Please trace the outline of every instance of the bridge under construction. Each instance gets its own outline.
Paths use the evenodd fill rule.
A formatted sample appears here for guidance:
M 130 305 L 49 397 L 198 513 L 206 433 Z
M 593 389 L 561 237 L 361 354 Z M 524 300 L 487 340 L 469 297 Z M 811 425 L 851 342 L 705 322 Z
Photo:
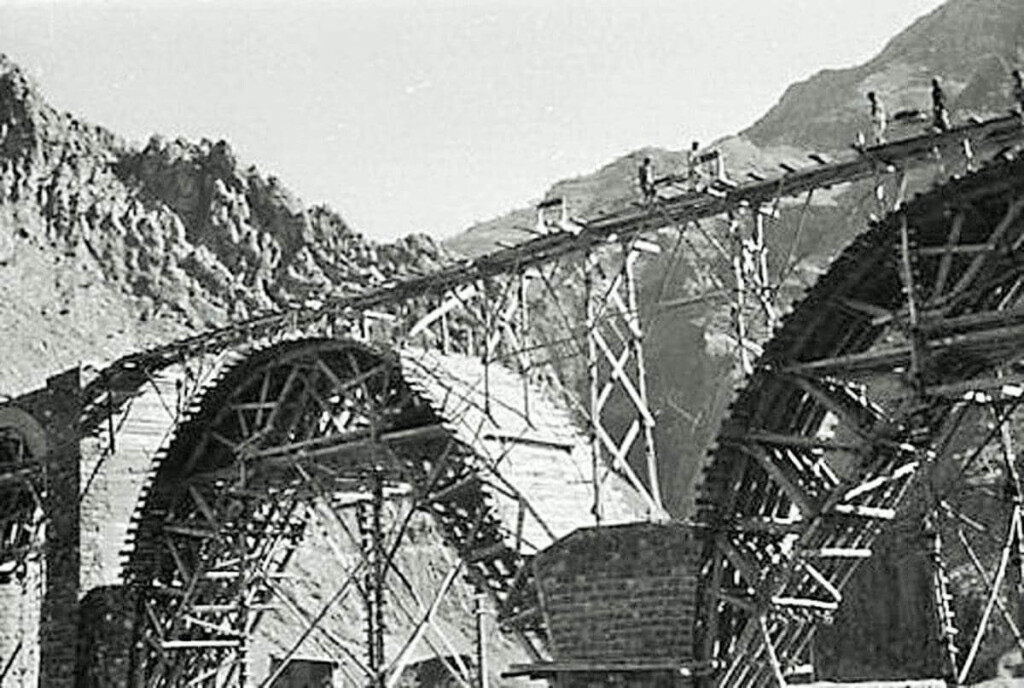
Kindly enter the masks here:
M 937 669 L 934 678 L 960 684 L 976 679 L 983 640 L 998 625 L 1024 650 L 1018 590 L 1024 583 L 1024 518 L 1013 427 L 1024 392 L 1024 266 L 1023 126 L 1011 115 L 809 161 L 710 192 L 686 189 L 683 177 L 664 176 L 647 202 L 625 201 L 597 217 L 576 217 L 562 198 L 540 204 L 530 240 L 350 296 L 255 318 L 121 358 L 99 371 L 67 370 L 41 389 L 0 405 L 0 685 L 187 686 L 404 685 L 414 668 L 433 663 L 451 685 L 486 686 L 491 675 L 548 681 L 561 686 L 780 686 L 814 677 L 814 633 L 840 613 L 847 584 L 885 531 L 913 520 L 927 539 Z M 658 467 L 676 459 L 655 446 L 659 411 L 650 405 L 638 281 L 645 259 L 670 250 L 725 267 L 729 278 L 665 307 L 658 317 L 676 317 L 685 304 L 713 298 L 727 304 L 739 386 L 704 468 L 696 503 L 685 521 L 670 516 Z M 791 309 L 778 298 L 791 258 L 773 276 L 766 247 L 782 207 L 798 214 L 797 240 L 815 191 L 856 183 L 871 186 L 875 218 Z M 979 618 L 957 616 L 951 560 L 966 560 L 986 594 Z M 933 167 L 945 177 L 941 184 L 908 198 L 909 174 Z M 420 548 L 444 553 L 446 567 L 433 571 L 416 558 Z M 477 624 L 470 638 L 444 620 L 461 614 Z M 566 366 L 577 366 L 586 382 L 579 390 L 564 385 Z

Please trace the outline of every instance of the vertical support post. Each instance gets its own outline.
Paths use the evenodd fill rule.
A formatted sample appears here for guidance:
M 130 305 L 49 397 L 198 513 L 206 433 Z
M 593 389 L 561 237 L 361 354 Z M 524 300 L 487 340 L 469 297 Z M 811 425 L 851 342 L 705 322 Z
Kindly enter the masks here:
M 974 162 L 974 154 L 971 142 L 969 138 L 965 136 L 962 142 L 962 149 L 964 157 L 964 161 L 965 165 L 964 169 L 965 173 L 970 173 L 975 169 Z
M 51 448 L 45 475 L 44 511 L 47 515 L 44 550 L 45 584 L 40 612 L 39 653 L 39 685 L 58 688 L 70 688 L 76 684 L 76 655 L 79 627 L 79 595 L 81 588 L 79 495 L 81 484 L 81 461 L 79 423 L 82 402 L 81 369 L 75 368 L 46 380 L 51 414 L 44 424 Z
M 601 500 L 600 496 L 601 480 L 600 470 L 602 462 L 602 451 L 598 432 L 600 411 L 599 407 L 598 355 L 594 332 L 597 326 L 596 309 L 593 293 L 594 287 L 593 273 L 595 257 L 588 251 L 584 258 L 584 292 L 585 324 L 587 343 L 587 377 L 589 389 L 590 436 L 592 452 L 593 505 L 592 510 L 596 526 L 601 524 Z
M 449 326 L 447 314 L 446 312 L 441 314 L 441 332 L 442 338 L 441 345 L 443 355 L 448 355 L 451 350 L 451 343 Z M 439 302 L 443 305 L 444 301 L 443 295 Z
M 114 411 L 112 391 L 108 383 L 106 387 L 106 398 L 105 403 L 107 415 L 107 427 L 109 443 L 109 452 L 116 452 L 116 436 L 114 424 Z
M 1012 414 L 1005 415 L 996 408 L 996 415 L 1001 421 L 1000 436 L 1004 461 L 1007 472 L 1007 493 L 1013 504 L 1011 518 L 1010 537 L 1016 535 L 1011 557 L 1009 573 L 1010 607 L 1013 620 L 1018 629 L 1023 628 L 1024 618 L 1024 519 L 1022 519 L 1022 506 L 1024 506 L 1024 494 L 1016 461 L 1016 457 L 1011 426 Z
M 907 181 L 906 170 L 900 169 L 896 178 L 896 192 L 893 204 L 893 211 L 898 211 L 902 209 L 905 203 L 907 188 Z
M 730 244 L 732 248 L 732 263 L 735 286 L 734 293 L 735 297 L 732 306 L 734 325 L 741 366 L 744 374 L 749 375 L 754 371 L 746 343 L 746 327 L 744 317 L 746 286 L 744 271 L 743 242 L 740 232 L 740 224 L 734 214 L 730 212 L 729 217 L 729 226 Z
M 990 588 L 988 600 L 972 645 L 959 675 L 959 682 L 963 684 L 967 680 L 988 627 L 990 616 L 996 606 L 1000 608 L 1016 639 L 1020 642 L 1019 630 L 1020 622 L 1021 582 L 1024 578 L 1024 573 L 1021 569 L 1024 546 L 1024 522 L 1022 518 L 1022 506 L 1020 476 L 1017 468 L 1011 427 L 1012 417 L 1012 408 L 1003 410 L 998 403 L 993 409 L 993 414 L 1000 425 L 1000 440 L 1006 472 L 1006 494 L 1012 502 L 1012 507 L 998 570 Z M 1011 611 L 1007 611 L 999 597 L 1004 576 L 1009 579 Z M 968 552 L 974 561 L 980 563 L 968 547 Z M 1002 377 L 1001 369 L 996 376 Z M 965 543 L 967 538 L 961 534 Z
M 367 666 L 372 677 L 372 687 L 382 688 L 385 684 L 384 629 L 384 597 L 385 557 L 383 537 L 383 471 L 376 464 L 369 473 L 370 491 L 370 504 L 360 503 L 359 516 L 362 545 L 367 564 L 364 576 L 364 589 L 366 609 L 366 634 Z
M 478 293 L 483 302 L 485 331 L 483 337 L 483 346 L 482 359 L 484 370 L 484 402 L 485 412 L 489 417 L 491 412 L 490 397 L 490 363 L 492 356 L 492 334 L 494 330 L 494 316 L 490 296 L 486 288 L 486 284 L 482 284 L 482 288 Z
M 939 147 L 935 146 L 932 150 L 932 155 L 936 165 L 936 172 L 935 183 L 941 183 L 945 181 L 948 175 L 944 159 L 941 151 Z
M 635 273 L 635 262 L 639 256 L 638 252 L 623 247 L 623 256 L 627 294 L 628 322 L 630 330 L 630 344 L 637 368 L 637 390 L 642 405 L 649 408 L 646 381 L 646 370 L 643 346 L 643 333 Z M 659 508 L 663 508 L 658 471 L 658 465 L 654 441 L 654 426 L 653 415 L 641 413 L 645 446 L 645 456 L 651 495 Z
M 476 688 L 489 688 L 487 653 L 486 646 L 487 639 L 486 616 L 487 612 L 486 605 L 486 594 L 478 593 L 475 600 L 476 622 L 477 681 Z
M 753 242 L 756 255 L 756 279 L 758 290 L 758 297 L 763 310 L 768 331 L 773 331 L 776 320 L 776 315 L 772 300 L 772 287 L 768 267 L 764 220 L 765 214 L 761 208 L 757 208 L 754 215 L 754 231 Z
M 910 348 L 911 358 L 910 374 L 911 382 L 919 397 L 923 394 L 924 387 L 922 351 L 918 309 L 916 301 L 916 295 L 913 265 L 910 252 L 911 244 L 909 227 L 905 212 L 900 217 L 900 257 L 903 285 L 908 307 Z
M 249 620 L 248 589 L 249 576 L 248 567 L 249 558 L 247 554 L 246 540 L 247 536 L 244 530 L 235 535 L 236 539 L 235 546 L 238 559 L 238 580 L 237 591 L 239 643 L 236 653 L 237 668 L 237 688 L 245 688 L 247 683 Z M 236 453 L 235 458 L 238 464 L 238 489 L 243 493 L 246 486 L 246 472 L 245 459 L 240 455 Z
M 383 490 L 383 476 L 380 468 L 375 466 L 373 477 L 372 527 L 374 552 L 372 574 L 375 582 L 372 590 L 374 614 L 373 635 L 371 640 L 373 656 L 376 663 L 374 667 L 379 685 L 384 686 L 383 670 L 385 666 L 384 645 L 384 591 L 385 559 L 382 518 L 384 497 Z
M 519 324 L 519 342 L 522 350 L 519 355 L 519 370 L 522 382 L 523 396 L 524 417 L 527 423 L 531 423 L 530 405 L 529 352 L 529 331 L 528 294 L 528 280 L 524 271 L 520 271 L 518 275 L 518 288 Z
M 958 649 L 955 642 L 956 631 L 953 612 L 950 605 L 951 598 L 948 582 L 942 562 L 942 540 L 938 525 L 933 514 L 927 514 L 924 521 L 923 533 L 929 544 L 929 556 L 932 572 L 932 592 L 939 634 L 938 638 L 942 645 L 942 673 L 949 683 L 955 683 L 958 675 Z

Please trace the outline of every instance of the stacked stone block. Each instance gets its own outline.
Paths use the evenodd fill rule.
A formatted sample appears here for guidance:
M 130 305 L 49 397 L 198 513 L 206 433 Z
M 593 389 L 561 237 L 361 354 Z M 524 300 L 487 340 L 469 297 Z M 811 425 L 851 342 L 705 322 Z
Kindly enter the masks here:
M 696 605 L 696 561 L 697 545 L 689 529 L 679 524 L 636 523 L 618 526 L 580 529 L 538 555 L 534 563 L 543 614 L 550 633 L 552 654 L 556 663 L 585 663 L 606 665 L 663 666 L 688 662 L 693 659 L 693 623 Z

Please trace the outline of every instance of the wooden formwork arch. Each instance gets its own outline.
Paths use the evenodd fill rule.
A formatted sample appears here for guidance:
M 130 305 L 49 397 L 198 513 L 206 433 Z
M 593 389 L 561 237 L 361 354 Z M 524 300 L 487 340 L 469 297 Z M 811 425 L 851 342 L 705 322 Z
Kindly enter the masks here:
M 950 536 L 981 517 L 972 510 L 1007 519 L 1007 507 L 979 506 L 978 498 L 965 496 L 989 479 L 976 473 L 976 456 L 1007 432 L 984 432 L 985 421 L 1006 429 L 1019 402 L 1020 364 L 1024 359 L 1021 249 L 1024 244 L 1024 161 L 1005 158 L 918 197 L 873 226 L 844 251 L 768 343 L 753 373 L 730 409 L 704 473 L 697 518 L 704 544 L 698 656 L 724 663 L 720 686 L 773 685 L 803 665 L 815 629 L 833 617 L 843 600 L 843 589 L 882 531 L 907 519 L 930 522 L 937 658 L 933 667 L 953 681 L 968 679 L 976 651 L 957 638 L 948 569 L 973 566 L 970 544 L 950 546 Z M 999 476 L 1010 494 L 1020 494 L 1015 457 L 1009 454 Z M 978 637 L 976 626 L 959 628 L 962 637 Z M 983 525 L 1005 536 L 1005 521 Z M 998 582 L 995 559 L 988 574 Z M 1000 597 L 986 593 L 993 608 Z

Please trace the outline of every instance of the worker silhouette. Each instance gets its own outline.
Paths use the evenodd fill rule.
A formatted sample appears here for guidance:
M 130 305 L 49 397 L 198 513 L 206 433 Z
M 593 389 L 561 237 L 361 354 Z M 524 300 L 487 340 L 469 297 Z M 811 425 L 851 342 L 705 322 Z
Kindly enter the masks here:
M 939 132 L 944 132 L 950 130 L 950 121 L 944 92 L 938 77 L 934 77 L 931 82 L 932 87 L 931 91 L 933 116 L 933 128 Z
M 884 105 L 881 100 L 875 92 L 872 91 L 867 94 L 867 98 L 870 104 L 870 110 L 872 129 L 872 145 L 880 145 L 885 143 L 885 133 L 887 126 L 887 114 Z
M 702 175 L 701 172 L 701 164 L 699 158 L 699 142 L 695 140 L 691 142 L 691 146 L 687 153 L 686 163 L 687 167 L 686 179 L 688 187 L 692 191 L 697 191 L 699 187 Z
M 652 161 L 650 157 L 645 157 L 638 170 L 638 175 L 640 188 L 643 194 L 644 201 L 647 203 L 653 202 L 656 197 L 656 193 L 654 179 L 654 171 Z

